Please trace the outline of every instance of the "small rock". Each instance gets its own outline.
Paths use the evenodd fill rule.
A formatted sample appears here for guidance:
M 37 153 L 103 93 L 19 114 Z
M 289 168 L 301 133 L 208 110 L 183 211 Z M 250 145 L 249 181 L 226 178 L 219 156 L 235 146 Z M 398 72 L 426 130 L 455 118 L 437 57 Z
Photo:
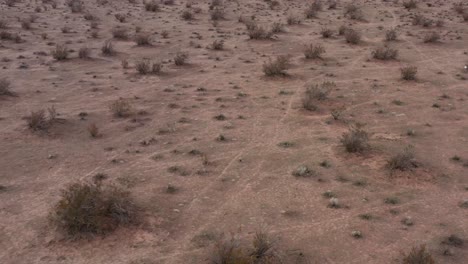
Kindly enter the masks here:
M 355 231 L 357 230 L 353 231 L 352 230 L 351 234 L 354 238 L 359 239 L 357 238 L 362 238 L 362 234 L 361 231 Z
M 329 201 L 329 207 L 334 208 L 339 208 L 340 206 L 340 204 L 338 198 L 334 197 L 332 197 Z
M 402 223 L 407 226 L 411 226 L 415 223 L 414 222 L 411 217 L 407 216 L 405 217 L 401 220 L 401 224 Z

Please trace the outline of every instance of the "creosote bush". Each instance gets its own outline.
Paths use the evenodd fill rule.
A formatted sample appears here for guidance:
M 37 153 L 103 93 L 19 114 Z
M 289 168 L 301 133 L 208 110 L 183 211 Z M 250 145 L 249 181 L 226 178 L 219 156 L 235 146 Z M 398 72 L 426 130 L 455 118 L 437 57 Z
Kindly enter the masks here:
M 263 66 L 263 71 L 266 76 L 286 76 L 287 74 L 286 70 L 288 69 L 289 63 L 289 56 L 284 55 L 280 56 L 279 56 L 274 60 L 269 59 L 269 61 L 264 63 Z
M 361 128 L 359 127 L 353 127 L 351 128 L 350 128 L 349 132 L 344 133 L 341 139 L 341 142 L 345 148 L 347 152 L 352 153 L 359 153 L 363 152 L 368 149 L 369 149 L 369 136 L 367 132 Z
M 52 49 L 51 55 L 52 55 L 54 59 L 58 60 L 58 61 L 67 59 L 68 57 L 69 52 L 66 46 L 62 45 L 56 45 L 55 49 L 53 51 Z
M 316 111 L 318 108 L 318 102 L 326 100 L 332 89 L 334 89 L 336 86 L 334 82 L 329 82 L 327 81 L 320 84 L 312 84 L 307 87 L 306 88 L 302 102 L 303 108 L 309 111 Z
M 425 245 L 422 245 L 418 247 L 413 247 L 411 250 L 407 255 L 403 256 L 403 259 L 402 264 L 435 264 L 435 262 L 431 254 L 426 250 Z
M 373 58 L 380 60 L 394 60 L 397 58 L 398 54 L 398 50 L 390 48 L 391 47 L 378 47 L 376 50 L 372 51 L 372 54 Z
M 109 106 L 109 107 L 111 111 L 115 117 L 119 117 L 121 118 L 129 116 L 132 112 L 132 108 L 128 101 L 127 101 L 123 99 L 119 99 L 115 101 Z
M 400 69 L 401 72 L 401 76 L 403 80 L 416 80 L 417 68 L 416 66 L 408 66 Z
M 73 184 L 63 190 L 60 199 L 51 212 L 50 217 L 53 223 L 54 223 L 71 238 L 79 238 L 91 235 L 103 235 L 115 230 L 119 226 L 130 224 L 135 221 L 135 212 L 134 207 L 130 200 L 128 192 L 111 186 L 103 187 L 100 182 L 96 184 L 80 183 Z
M 315 44 L 317 45 L 311 44 L 305 47 L 307 48 L 304 51 L 304 55 L 306 59 L 317 59 L 321 58 L 322 54 L 325 53 L 325 48 L 320 44 Z

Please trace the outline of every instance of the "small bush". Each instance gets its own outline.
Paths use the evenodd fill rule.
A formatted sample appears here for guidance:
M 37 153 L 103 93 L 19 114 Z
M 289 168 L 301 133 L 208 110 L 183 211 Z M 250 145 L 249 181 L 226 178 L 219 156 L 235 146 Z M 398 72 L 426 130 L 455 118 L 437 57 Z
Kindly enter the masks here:
M 189 10 L 184 10 L 182 14 L 182 18 L 185 20 L 193 20 L 194 16 L 192 12 Z
M 158 3 L 154 0 L 147 2 L 144 3 L 145 10 L 151 12 L 156 12 L 160 10 L 160 7 Z
M 280 33 L 284 32 L 284 25 L 282 23 L 278 22 L 274 22 L 272 25 L 271 30 L 272 33 Z
M 423 43 L 434 43 L 439 41 L 440 40 L 440 36 L 439 33 L 435 32 L 429 32 L 431 33 L 427 33 L 424 37 L 423 41 L 425 42 Z
M 464 9 L 464 3 L 461 1 L 453 4 L 453 9 L 459 14 L 463 14 L 465 10 Z
M 361 34 L 353 29 L 349 29 L 345 30 L 345 34 L 344 32 L 346 42 L 352 44 L 359 44 L 361 41 Z
M 62 230 L 68 235 L 73 238 L 78 238 L 90 235 L 101 235 L 106 234 L 114 230 L 119 226 L 128 224 L 134 221 L 134 208 L 129 198 L 129 194 L 126 192 L 114 187 L 109 187 L 105 188 L 100 184 L 95 184 L 77 183 L 70 186 L 63 190 L 60 199 L 51 212 L 51 219 Z
M 67 4 L 70 8 L 73 14 L 74 13 L 81 13 L 84 9 L 84 5 L 82 1 L 80 0 L 68 0 L 67 3 Z
M 52 50 L 51 54 L 53 57 L 55 59 L 59 61 L 62 60 L 66 60 L 68 57 L 69 52 L 66 46 L 62 45 L 56 45 L 55 49 L 53 50 Z
M 385 37 L 386 41 L 393 41 L 397 40 L 397 31 L 394 29 L 390 29 L 386 31 L 386 33 Z
M 11 83 L 5 78 L 0 78 L 0 96 L 13 96 L 14 94 L 10 89 Z
M 50 124 L 48 119 L 47 118 L 44 110 L 37 110 L 39 111 L 34 111 L 26 118 L 28 126 L 31 130 L 36 131 L 47 130 Z
M 313 4 L 310 4 L 305 11 L 305 14 L 306 18 L 310 19 L 312 18 L 316 18 L 317 16 L 318 11 Z
M 290 25 L 297 25 L 302 23 L 301 19 L 296 15 L 292 14 L 290 14 L 289 16 L 288 14 L 287 20 L 287 24 Z
M 210 16 L 211 20 L 216 21 L 225 19 L 225 13 L 224 9 L 220 8 L 215 8 L 210 12 Z
M 113 47 L 113 42 L 110 40 L 106 40 L 108 41 L 105 41 L 101 49 L 103 55 L 107 56 L 111 56 L 115 54 L 114 45 Z
M 344 16 L 350 19 L 355 20 L 362 20 L 363 18 L 363 14 L 361 8 L 356 5 L 352 3 L 350 3 L 346 5 L 344 9 Z
M 90 54 L 91 50 L 90 49 L 86 47 L 83 47 L 79 49 L 78 55 L 80 59 L 86 59 L 90 58 Z
M 349 27 L 345 26 L 346 25 L 341 25 L 338 30 L 338 34 L 341 35 L 345 35 L 346 31 L 349 30 Z
M 88 131 L 88 132 L 92 138 L 98 138 L 100 136 L 99 129 L 95 123 L 93 123 L 89 125 L 87 129 Z
M 337 8 L 337 4 L 338 4 L 337 0 L 329 0 L 328 3 L 328 9 L 335 9 Z
M 322 28 L 321 33 L 322 37 L 325 38 L 329 38 L 333 36 L 333 31 L 330 29 L 326 28 Z
M 146 46 L 151 45 L 151 40 L 150 42 L 151 36 L 149 34 L 145 33 L 140 33 L 135 36 L 135 41 L 138 46 Z
M 317 104 L 320 101 L 326 100 L 332 89 L 336 87 L 335 83 L 333 82 L 324 82 L 321 84 L 315 84 L 311 85 L 306 88 L 302 102 L 303 108 L 309 111 L 316 111 L 318 108 Z
M 372 51 L 372 54 L 373 58 L 380 60 L 393 60 L 397 58 L 398 54 L 398 50 L 390 48 L 391 47 L 378 47 L 376 50 Z
M 419 246 L 421 247 L 413 247 L 411 251 L 406 255 L 403 258 L 402 264 L 435 264 L 435 262 L 432 256 L 426 249 L 424 245 Z
M 251 21 L 246 23 L 247 31 L 248 35 L 250 39 L 267 39 L 271 38 L 272 34 L 272 32 L 265 28 L 261 26 L 258 26 L 255 22 Z
M 313 44 L 309 44 L 304 51 L 304 55 L 306 59 L 317 59 L 321 58 L 322 54 L 325 53 L 325 48 L 320 44 L 315 45 Z
M 125 28 L 119 27 L 117 27 L 113 29 L 112 32 L 113 37 L 117 39 L 126 40 L 128 39 L 128 30 Z
M 369 147 L 369 136 L 367 132 L 361 128 L 356 127 L 352 127 L 349 132 L 343 134 L 341 141 L 347 152 L 352 153 L 359 153 L 364 151 L 368 149 Z
M 415 0 L 406 0 L 408 1 L 404 1 L 403 4 L 404 8 L 408 9 L 412 9 L 417 8 L 417 1 Z
M 222 40 L 214 40 L 211 46 L 213 50 L 223 50 L 224 48 L 224 41 Z
M 274 60 L 269 59 L 269 61 L 264 63 L 263 66 L 263 71 L 266 76 L 286 76 L 287 72 L 286 71 L 289 65 L 289 57 L 287 56 L 279 56 Z
M 152 61 L 148 59 L 144 59 L 137 62 L 136 63 L 136 68 L 139 73 L 143 75 L 150 74 L 150 73 L 154 74 L 158 74 L 161 72 L 162 68 L 162 64 L 160 63 L 152 62 Z
M 463 13 L 462 16 L 465 22 L 468 22 L 468 11 L 467 11 Z
M 180 66 L 181 66 L 186 64 L 189 57 L 187 53 L 183 52 L 179 52 L 175 54 L 174 61 L 175 65 Z
M 110 105 L 110 109 L 114 116 L 116 117 L 120 117 L 120 118 L 129 116 L 130 115 L 132 111 L 132 107 L 130 105 L 126 100 L 122 99 L 119 99 L 115 101 Z
M 408 66 L 400 69 L 401 73 L 401 76 L 403 80 L 415 80 L 416 78 L 417 71 L 417 67 L 415 66 Z
M 404 171 L 412 169 L 412 168 L 416 167 L 416 164 L 414 160 L 414 152 L 412 147 L 408 145 L 402 152 L 395 155 L 389 160 L 387 164 L 388 168 L 392 171 L 397 170 Z

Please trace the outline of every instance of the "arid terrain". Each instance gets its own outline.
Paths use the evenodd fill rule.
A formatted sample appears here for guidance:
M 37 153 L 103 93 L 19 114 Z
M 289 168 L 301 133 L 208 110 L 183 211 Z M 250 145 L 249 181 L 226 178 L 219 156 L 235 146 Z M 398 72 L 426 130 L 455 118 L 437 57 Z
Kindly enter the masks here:
M 140 0 L 0 0 L 0 263 L 76 263 L 175 264 L 188 263 L 235 264 L 271 263 L 468 263 L 468 68 L 468 2 L 457 0 L 373 0 L 312 1 L 300 0 L 157 0 L 144 2 Z M 110 209 L 94 218 L 87 215 L 73 232 L 69 225 L 91 207 L 75 200 L 71 186 L 104 192 Z M 83 199 L 98 207 L 97 198 Z M 425 261 L 416 262 L 411 251 Z M 98 219 L 92 228 L 88 219 Z M 76 212 L 67 207 L 77 203 Z M 259 240 L 267 246 L 259 250 Z

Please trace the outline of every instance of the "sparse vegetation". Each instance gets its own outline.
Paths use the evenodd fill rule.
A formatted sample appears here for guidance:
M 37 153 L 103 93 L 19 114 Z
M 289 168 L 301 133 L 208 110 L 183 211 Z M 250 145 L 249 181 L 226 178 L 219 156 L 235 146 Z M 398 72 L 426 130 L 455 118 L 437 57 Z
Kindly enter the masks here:
M 115 230 L 118 226 L 126 225 L 135 221 L 135 209 L 129 197 L 129 193 L 115 187 L 98 184 L 78 183 L 71 185 L 62 191 L 61 198 L 54 207 L 51 213 L 51 220 L 63 231 L 71 238 L 79 238 L 91 235 L 103 235 Z
M 302 101 L 303 108 L 310 111 L 316 111 L 318 108 L 318 102 L 326 100 L 332 89 L 334 89 L 336 86 L 334 82 L 327 82 L 329 81 L 318 84 L 313 84 L 307 87 Z
M 113 115 L 120 118 L 126 117 L 130 115 L 132 111 L 132 108 L 128 101 L 127 101 L 123 99 L 119 99 L 115 101 L 110 105 L 110 109 Z
M 350 3 L 346 5 L 344 9 L 344 16 L 350 19 L 355 20 L 363 20 L 364 15 L 360 7 L 352 3 Z
M 269 61 L 264 63 L 263 66 L 263 71 L 266 76 L 286 76 L 287 74 L 286 70 L 288 69 L 289 63 L 289 57 L 284 55 L 283 56 L 279 56 L 274 60 L 269 59 Z
M 361 128 L 359 127 L 351 127 L 349 131 L 349 132 L 343 134 L 342 139 L 341 137 L 341 142 L 345 148 L 346 151 L 350 153 L 361 153 L 369 149 L 369 136 L 367 132 Z
M 148 74 L 157 74 L 161 73 L 162 67 L 162 63 L 158 62 L 154 62 L 149 59 L 144 59 L 137 61 L 135 64 L 135 66 L 139 74 L 145 75 Z
M 402 263 L 405 264 L 435 264 L 435 262 L 431 254 L 426 250 L 425 245 L 422 245 L 418 247 L 413 247 L 409 253 L 403 257 Z
M 403 3 L 404 8 L 408 9 L 412 9 L 417 8 L 417 1 L 415 0 L 405 0 Z
M 345 38 L 347 43 L 354 44 L 359 44 L 361 41 L 361 34 L 355 30 L 349 28 L 344 31 Z
M 385 37 L 386 41 L 393 41 L 397 40 L 397 31 L 394 29 L 390 29 L 386 31 L 386 33 Z
M 90 58 L 90 54 L 91 50 L 87 47 L 83 47 L 79 49 L 78 56 L 81 59 L 88 59 Z
M 323 38 L 329 38 L 333 36 L 333 31 L 330 29 L 326 28 L 322 28 L 321 30 L 321 34 Z
M 264 39 L 269 39 L 271 38 L 273 33 L 267 29 L 263 27 L 258 25 L 257 23 L 253 21 L 248 21 L 250 22 L 246 22 L 247 32 L 250 39 L 257 39 L 255 40 Z
M 174 61 L 175 65 L 179 66 L 183 66 L 183 65 L 187 64 L 188 56 L 188 54 L 184 52 L 179 52 L 175 54 Z
M 417 68 L 416 66 L 407 66 L 400 69 L 401 73 L 401 76 L 403 80 L 416 80 Z
M 152 1 L 144 2 L 144 7 L 146 11 L 152 12 L 156 12 L 160 10 L 160 6 L 159 5 L 156 1 L 157 0 L 150 0 Z
M 140 33 L 135 36 L 135 41 L 138 46 L 146 46 L 151 45 L 151 40 L 150 42 L 151 36 L 149 34 L 145 33 Z
M 435 32 L 431 32 L 427 33 L 424 37 L 423 41 L 425 42 L 423 43 L 434 43 L 439 41 L 440 40 L 440 36 L 439 33 Z
M 320 44 L 311 44 L 307 46 L 304 51 L 304 55 L 306 59 L 320 59 L 323 53 L 325 53 L 325 48 Z
M 115 54 L 114 45 L 113 47 L 113 42 L 110 40 L 106 40 L 101 49 L 103 55 L 107 56 L 111 56 Z
M 10 89 L 11 83 L 7 78 L 0 78 L 0 96 L 13 96 L 14 94 Z
M 401 152 L 391 157 L 387 164 L 388 168 L 392 171 L 398 170 L 402 171 L 406 171 L 411 169 L 417 167 L 417 164 L 415 163 L 414 156 L 414 151 L 412 146 L 408 146 Z
M 394 60 L 397 58 L 398 54 L 398 50 L 385 46 L 386 47 L 379 47 L 375 50 L 372 53 L 373 58 L 380 60 Z
M 69 52 L 67 47 L 63 45 L 56 45 L 55 49 L 53 50 L 52 50 L 51 54 L 53 57 L 55 59 L 59 61 L 64 60 L 66 60 L 68 57 Z

